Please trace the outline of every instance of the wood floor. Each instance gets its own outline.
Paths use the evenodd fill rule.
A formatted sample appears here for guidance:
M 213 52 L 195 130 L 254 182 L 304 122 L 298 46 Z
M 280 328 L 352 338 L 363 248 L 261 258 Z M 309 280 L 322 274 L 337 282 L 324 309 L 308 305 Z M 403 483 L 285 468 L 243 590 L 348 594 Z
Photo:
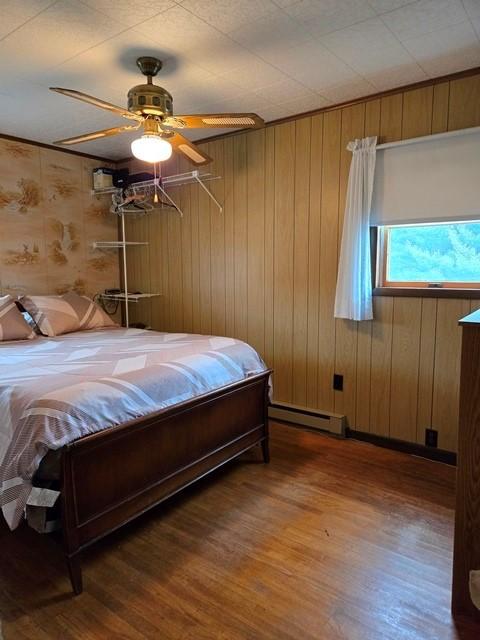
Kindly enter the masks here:
M 280 425 L 272 425 L 272 462 L 268 467 L 260 463 L 260 451 L 254 452 L 102 542 L 84 556 L 85 593 L 73 598 L 63 562 L 55 541 L 23 527 L 12 534 L 2 525 L 0 529 L 0 614 L 4 640 L 82 639 L 237 640 L 442 640 L 480 638 L 480 629 L 452 623 L 449 611 L 453 522 L 454 468 L 353 441 L 342 441 Z

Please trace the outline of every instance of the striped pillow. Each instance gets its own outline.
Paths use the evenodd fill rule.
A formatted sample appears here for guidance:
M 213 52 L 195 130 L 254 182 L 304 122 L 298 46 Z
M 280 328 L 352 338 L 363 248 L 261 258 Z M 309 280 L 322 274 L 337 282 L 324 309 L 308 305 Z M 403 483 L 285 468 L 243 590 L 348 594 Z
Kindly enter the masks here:
M 13 298 L 10 295 L 0 296 L 0 341 L 31 339 L 35 338 L 36 334 L 25 320 L 17 307 Z
M 113 321 L 101 308 L 88 298 L 77 294 L 72 291 L 62 296 L 27 296 L 21 298 L 21 304 L 33 318 L 42 333 L 50 337 L 77 331 L 117 326 Z

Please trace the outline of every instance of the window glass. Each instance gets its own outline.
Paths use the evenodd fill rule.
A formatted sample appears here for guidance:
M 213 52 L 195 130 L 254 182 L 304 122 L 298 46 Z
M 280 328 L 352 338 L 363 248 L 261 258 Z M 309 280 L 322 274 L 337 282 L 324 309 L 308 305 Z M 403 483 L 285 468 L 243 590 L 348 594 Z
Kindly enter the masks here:
M 385 227 L 384 246 L 384 284 L 400 282 L 407 283 L 480 283 L 480 222 L 408 225 Z

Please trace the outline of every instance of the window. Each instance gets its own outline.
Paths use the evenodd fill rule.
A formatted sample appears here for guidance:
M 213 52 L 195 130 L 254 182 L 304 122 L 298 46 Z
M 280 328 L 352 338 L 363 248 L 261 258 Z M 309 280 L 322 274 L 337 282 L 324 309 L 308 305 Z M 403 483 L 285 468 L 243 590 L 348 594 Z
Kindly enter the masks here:
M 480 222 L 459 222 L 383 226 L 378 228 L 378 247 L 377 282 L 380 287 L 450 288 L 480 288 Z

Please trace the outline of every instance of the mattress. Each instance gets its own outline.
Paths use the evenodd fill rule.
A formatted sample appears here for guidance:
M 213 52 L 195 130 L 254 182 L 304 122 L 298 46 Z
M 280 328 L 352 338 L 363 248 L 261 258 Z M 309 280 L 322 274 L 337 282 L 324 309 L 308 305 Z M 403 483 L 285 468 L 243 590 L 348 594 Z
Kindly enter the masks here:
M 26 503 L 32 489 L 32 479 L 41 461 L 49 450 L 57 450 L 83 436 L 142 417 L 265 371 L 267 367 L 254 349 L 245 343 L 231 338 L 186 334 L 164 333 L 138 329 L 111 328 L 99 330 L 78 332 L 53 338 L 40 337 L 32 341 L 0 343 L 0 507 L 10 528 L 14 529 L 23 518 Z

